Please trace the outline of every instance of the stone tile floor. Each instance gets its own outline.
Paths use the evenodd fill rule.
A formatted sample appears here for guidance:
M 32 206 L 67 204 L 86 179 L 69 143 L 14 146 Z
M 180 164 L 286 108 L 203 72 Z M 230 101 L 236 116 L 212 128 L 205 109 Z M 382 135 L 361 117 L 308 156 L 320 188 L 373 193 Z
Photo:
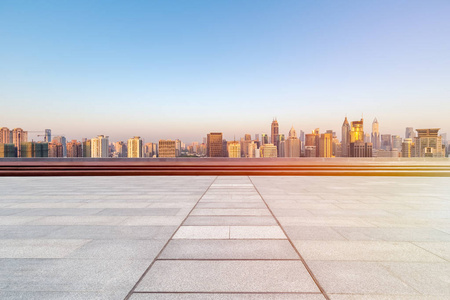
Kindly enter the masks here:
M 398 177 L 240 177 L 188 176 L 184 177 L 56 177 L 0 178 L 0 299 L 328 299 L 450 299 L 450 178 Z

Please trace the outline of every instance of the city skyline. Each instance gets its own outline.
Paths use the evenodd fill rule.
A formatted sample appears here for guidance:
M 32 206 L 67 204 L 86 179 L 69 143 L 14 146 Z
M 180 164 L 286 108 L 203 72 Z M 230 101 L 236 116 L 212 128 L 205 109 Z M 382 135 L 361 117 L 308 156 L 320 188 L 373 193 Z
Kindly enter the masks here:
M 208 131 L 223 131 L 226 138 L 251 132 L 266 132 L 266 120 L 275 117 L 284 121 L 279 130 L 286 134 L 291 126 L 308 131 L 317 127 L 327 129 L 337 128 L 343 115 L 355 120 L 363 114 L 366 121 L 378 117 L 381 132 L 401 135 L 405 126 L 418 128 L 439 127 L 445 132 L 450 132 L 450 93 L 449 28 L 450 2 L 430 1 L 381 1 L 373 2 L 349 1 L 338 3 L 331 1 L 284 1 L 280 4 L 270 1 L 217 2 L 199 1 L 194 3 L 137 1 L 132 3 L 36 1 L 30 3 L 4 2 L 0 3 L 0 27 L 7 28 L 0 37 L 2 63 L 0 77 L 1 123 L 11 128 L 22 127 L 31 131 L 57 127 L 63 133 L 76 139 L 105 133 L 118 140 L 129 138 L 129 134 L 142 136 L 149 140 L 168 138 L 196 141 Z M 156 127 L 160 135 L 154 134 Z

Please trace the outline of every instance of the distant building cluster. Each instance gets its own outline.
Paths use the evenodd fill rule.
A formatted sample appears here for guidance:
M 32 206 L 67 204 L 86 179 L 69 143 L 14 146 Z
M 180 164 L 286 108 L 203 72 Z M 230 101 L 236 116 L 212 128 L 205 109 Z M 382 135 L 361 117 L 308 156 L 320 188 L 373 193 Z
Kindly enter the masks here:
M 251 134 L 246 134 L 238 140 L 228 141 L 224 139 L 222 132 L 211 132 L 203 139 L 202 143 L 194 142 L 190 145 L 186 145 L 178 139 L 174 140 L 160 140 L 156 143 L 144 143 L 141 137 L 135 136 L 126 141 L 110 142 L 109 137 L 102 134 L 90 139 L 85 138 L 80 141 L 75 140 L 67 141 L 65 135 L 58 135 L 52 138 L 51 129 L 42 130 L 43 141 L 28 141 L 28 132 L 20 128 L 9 129 L 5 127 L 0 128 L 0 157 L 56 157 L 77 158 L 81 157 L 104 158 L 110 157 L 125 158 L 159 157 L 163 158 L 186 157 L 272 158 L 283 157 L 383 157 L 446 157 L 450 151 L 449 145 L 445 134 L 439 135 L 439 128 L 415 129 L 411 127 L 406 127 L 404 139 L 398 135 L 380 134 L 378 119 L 373 120 L 371 133 L 364 133 L 364 119 L 350 122 L 345 116 L 341 129 L 341 140 L 337 139 L 336 132 L 329 130 L 321 133 L 318 127 L 310 133 L 300 131 L 298 135 L 293 125 L 289 131 L 287 139 L 281 132 L 278 121 L 274 119 L 271 124 L 270 134 L 255 134 L 253 140 Z

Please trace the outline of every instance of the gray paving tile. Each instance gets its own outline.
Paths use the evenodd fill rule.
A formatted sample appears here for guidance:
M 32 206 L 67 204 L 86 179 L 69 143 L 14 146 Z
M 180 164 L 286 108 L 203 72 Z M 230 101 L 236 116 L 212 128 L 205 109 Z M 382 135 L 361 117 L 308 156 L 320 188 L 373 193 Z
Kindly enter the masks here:
M 230 238 L 233 239 L 286 239 L 285 235 L 279 226 L 230 226 Z
M 320 292 L 309 275 L 301 262 L 295 261 L 157 261 L 139 284 L 136 290 L 141 291 L 170 292 Z
M 133 217 L 128 217 L 119 223 L 122 226 L 179 226 L 185 218 L 185 216 L 131 216 Z
M 345 238 L 332 228 L 323 226 L 284 226 L 283 228 L 290 239 L 295 240 L 323 240 L 327 241 L 340 240 L 346 240 Z
M 349 240 L 374 240 L 416 242 L 439 241 L 437 242 L 450 241 L 450 234 L 431 228 L 376 228 L 354 227 L 356 228 L 348 227 L 338 227 L 333 228 Z
M 389 271 L 421 293 L 427 295 L 440 295 L 450 297 L 450 264 L 446 262 L 444 263 L 418 263 L 396 262 L 386 262 L 381 264 L 386 267 Z
M 106 208 L 96 214 L 96 215 L 111 216 L 173 216 L 178 213 L 180 209 L 174 208 Z
M 299 259 L 299 258 L 292 246 L 287 240 L 171 240 L 159 257 L 161 259 Z
M 275 219 L 271 216 L 189 216 L 185 221 L 184 225 L 207 225 L 214 226 L 219 225 L 217 226 L 238 225 L 252 225 L 257 226 L 264 225 L 268 226 L 273 225 L 277 225 Z
M 15 215 L 19 216 L 73 216 L 94 215 L 98 213 L 103 209 L 85 208 L 39 208 L 35 209 L 27 209 Z
M 190 215 L 192 216 L 207 215 L 223 215 L 221 216 L 230 215 L 238 216 L 247 215 L 265 216 L 269 216 L 271 215 L 270 211 L 266 208 L 262 209 L 246 209 L 240 208 L 242 209 L 197 209 L 197 208 L 192 211 Z
M 98 259 L 102 260 L 104 259 L 113 260 L 120 259 L 149 260 L 153 260 L 167 242 L 164 240 L 93 240 L 74 251 L 67 257 L 71 258 Z
M 327 293 L 364 294 L 390 294 L 394 295 L 401 294 L 414 295 L 419 293 L 399 279 L 376 262 L 351 262 L 329 261 L 309 261 L 308 264 L 315 276 Z
M 196 207 L 197 208 L 203 208 L 201 209 L 210 208 L 236 208 L 257 209 L 267 209 L 266 205 L 261 201 L 262 202 L 199 202 Z
M 305 241 L 293 240 L 294 245 L 306 260 L 325 260 L 348 261 L 392 261 L 415 262 L 444 262 L 445 260 L 408 242 L 393 242 L 371 241 Z
M 58 230 L 50 232 L 47 236 L 48 238 L 63 239 L 136 239 L 140 239 L 144 240 L 149 239 L 168 239 L 176 229 L 176 226 L 64 226 Z M 47 226 L 39 226 L 42 227 L 49 227 Z
M 0 299 L 11 300 L 16 299 L 39 300 L 58 300 L 62 299 L 75 300 L 87 299 L 94 300 L 123 300 L 126 295 L 122 292 L 115 291 L 111 292 L 106 291 L 104 292 L 78 292 L 74 291 L 66 292 L 58 292 L 46 291 L 42 292 L 32 291 L 22 291 L 6 292 L 0 291 Z
M 173 237 L 173 239 L 229 239 L 230 235 L 230 230 L 228 226 L 181 226 Z
M 326 299 L 320 294 L 303 294 L 299 293 L 291 294 L 277 294 L 273 293 L 257 294 L 246 294 L 242 293 L 236 294 L 237 293 L 227 294 L 226 293 L 220 294 L 177 293 L 134 293 L 130 299 L 135 300 L 152 299 L 183 300 L 187 299 L 200 300 L 235 300 L 233 299 L 242 300 L 254 300 L 292 300 L 296 299 L 303 300 L 321 300 Z
M 99 216 L 96 215 L 92 216 L 53 216 L 41 217 L 30 222 L 26 224 L 28 225 L 88 225 L 116 225 L 122 222 L 128 218 L 125 216 Z
M 32 221 L 43 217 L 39 216 L 2 216 L 0 219 L 0 226 L 3 225 L 21 225 L 26 224 Z
M 47 237 L 51 234 L 63 228 L 62 226 L 39 226 L 17 225 L 12 225 L 8 226 L 0 226 L 0 239 L 31 239 Z
M 67 256 L 90 241 L 91 240 L 61 240 L 39 239 L 28 239 L 24 240 L 14 239 L 12 240 L 2 240 L 0 247 L 0 259 L 7 258 L 63 258 Z
M 414 244 L 448 261 L 450 261 L 450 242 L 416 242 L 412 244 Z
M 124 297 L 150 264 L 151 260 L 91 260 L 69 259 L 0 259 L 0 289 L 4 292 L 61 292 L 65 291 L 88 292 L 121 292 Z

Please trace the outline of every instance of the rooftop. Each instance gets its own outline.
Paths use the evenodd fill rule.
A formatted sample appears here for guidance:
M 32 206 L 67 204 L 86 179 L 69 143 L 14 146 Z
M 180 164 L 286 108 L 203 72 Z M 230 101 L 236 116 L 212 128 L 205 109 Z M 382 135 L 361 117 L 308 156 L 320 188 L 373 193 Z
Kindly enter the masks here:
M 448 299 L 450 294 L 450 177 L 260 176 L 205 176 L 69 177 L 0 177 L 0 299 L 334 299 Z

